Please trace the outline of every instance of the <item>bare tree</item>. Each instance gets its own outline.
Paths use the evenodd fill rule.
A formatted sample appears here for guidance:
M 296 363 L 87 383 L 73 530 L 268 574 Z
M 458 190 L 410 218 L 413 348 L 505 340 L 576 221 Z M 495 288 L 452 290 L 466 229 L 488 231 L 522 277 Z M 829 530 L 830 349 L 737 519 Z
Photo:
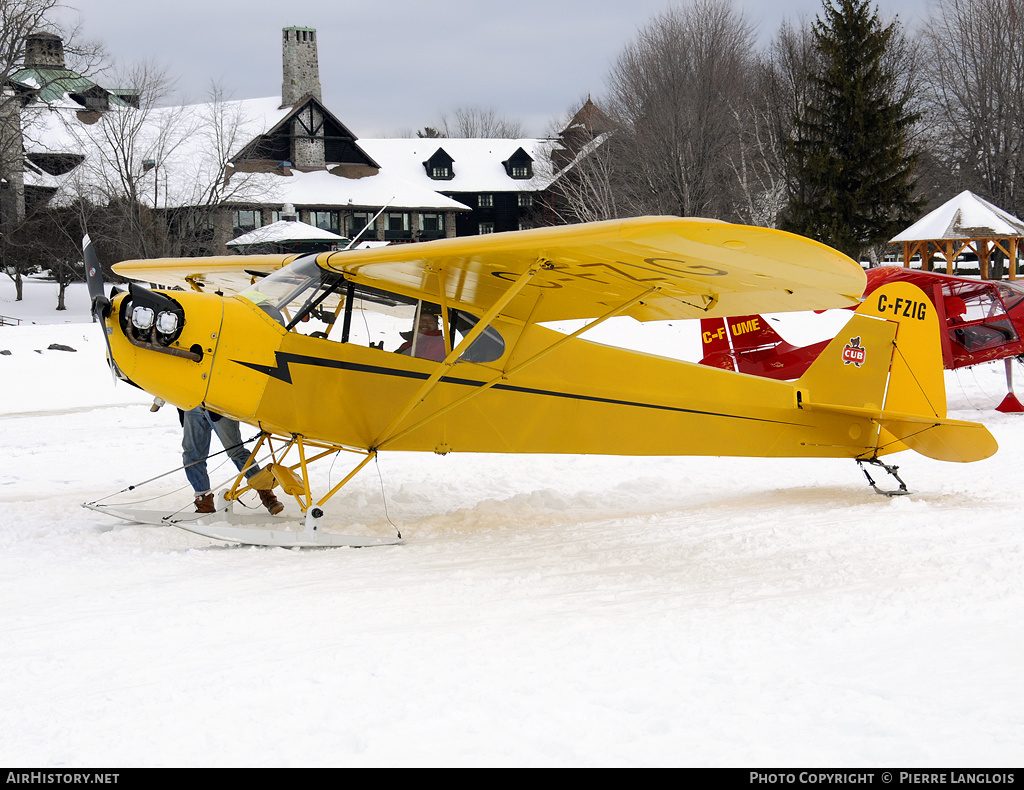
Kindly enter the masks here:
M 745 111 L 746 85 L 752 70 L 753 28 L 728 0 L 695 0 L 687 5 L 676 7 L 655 18 L 621 54 L 609 78 L 608 111 L 619 127 L 621 167 L 634 176 L 635 188 L 622 197 L 624 210 L 634 214 L 649 213 L 728 218 L 736 215 L 738 187 L 733 166 L 739 141 L 736 113 Z
M 220 87 L 212 85 L 208 102 L 185 106 L 156 106 L 171 84 L 162 72 L 146 65 L 133 71 L 130 83 L 141 96 L 140 106 L 106 111 L 94 124 L 82 124 L 69 118 L 67 131 L 74 148 L 85 153 L 85 160 L 67 179 L 57 205 L 77 205 L 83 223 L 103 248 L 108 260 L 196 254 L 213 251 L 213 229 L 226 204 L 260 202 L 266 181 L 255 173 L 235 170 L 230 158 L 252 139 L 245 132 L 244 103 L 226 100 Z
M 25 131 L 21 113 L 34 92 L 47 88 L 36 75 L 31 86 L 11 81 L 25 65 L 25 42 L 29 35 L 47 30 L 60 30 L 63 52 L 74 59 L 73 65 L 82 73 L 87 73 L 103 60 L 103 51 L 100 46 L 83 42 L 77 28 L 60 29 L 53 19 L 54 12 L 61 7 L 57 0 L 0 0 L 0 267 L 15 283 L 17 301 L 22 298 L 22 276 L 34 266 L 20 245 L 30 234 L 26 225 L 24 178 L 25 165 L 23 152 Z
M 514 139 L 524 137 L 524 132 L 521 123 L 501 117 L 493 108 L 485 108 L 464 106 L 442 115 L 439 128 L 425 127 L 425 129 L 438 133 L 437 136 L 452 138 L 497 138 Z
M 214 252 L 212 228 L 229 205 L 261 203 L 266 201 L 274 177 L 236 168 L 231 159 L 252 139 L 253 131 L 247 128 L 249 120 L 245 115 L 245 102 L 228 100 L 222 87 L 215 83 L 210 86 L 207 102 L 187 109 L 186 114 L 191 116 L 184 125 L 189 131 L 190 145 L 168 156 L 163 185 L 164 200 L 155 204 L 164 214 L 167 233 L 165 255 L 189 255 Z M 160 173 L 154 168 L 154 184 Z
M 1018 214 L 1024 209 L 1024 50 L 1020 45 L 1024 31 L 1024 8 L 1019 0 L 939 0 L 938 10 L 925 30 L 929 43 L 928 84 L 941 127 L 938 142 L 943 143 L 940 153 L 946 164 L 949 179 L 955 190 L 970 188 L 1004 208 Z
M 102 244 L 115 239 L 119 255 L 126 257 L 152 257 L 161 246 L 156 230 L 152 208 L 159 196 L 154 188 L 147 188 L 148 163 L 160 161 L 186 140 L 190 131 L 181 124 L 181 108 L 157 108 L 170 89 L 170 81 L 164 71 L 150 64 L 142 64 L 115 78 L 139 95 L 139 107 L 112 107 L 87 124 L 72 113 L 64 116 L 68 149 L 84 153 L 84 161 L 67 180 L 62 203 L 76 202 L 92 216 L 82 217 L 87 226 L 98 222 L 96 212 L 103 208 L 105 233 L 96 232 L 97 241 Z
M 787 140 L 795 134 L 794 119 L 799 117 L 813 87 L 808 75 L 816 70 L 816 53 L 811 27 L 805 20 L 797 25 L 783 23 L 767 51 L 759 57 L 751 84 L 748 115 L 745 124 L 737 112 L 736 123 L 741 135 L 739 164 L 733 162 L 743 202 L 737 213 L 746 221 L 769 227 L 777 227 L 780 215 L 788 202 L 793 183 L 785 148 Z
M 550 198 L 548 207 L 558 223 L 568 224 L 606 220 L 621 216 L 619 203 L 622 187 L 619 183 L 620 175 L 612 133 L 603 133 L 579 150 L 567 164 L 555 173 L 554 180 L 549 188 Z
M 550 161 L 545 164 L 553 176 L 544 209 L 551 213 L 547 219 L 562 224 L 605 220 L 621 217 L 619 199 L 624 187 L 618 182 L 622 175 L 617 161 L 619 155 L 615 149 L 615 128 L 613 123 L 588 97 L 576 105 L 569 113 L 553 123 L 548 136 L 558 142 L 547 150 Z

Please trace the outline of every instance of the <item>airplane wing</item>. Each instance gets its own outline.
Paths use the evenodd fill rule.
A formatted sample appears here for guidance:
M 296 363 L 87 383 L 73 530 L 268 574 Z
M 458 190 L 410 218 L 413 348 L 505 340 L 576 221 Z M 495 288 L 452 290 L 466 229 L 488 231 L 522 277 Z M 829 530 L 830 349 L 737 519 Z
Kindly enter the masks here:
M 122 277 L 141 282 L 154 283 L 167 288 L 179 288 L 204 292 L 234 294 L 253 284 L 254 280 L 273 272 L 301 256 L 293 254 L 266 254 L 262 255 L 231 255 L 185 258 L 165 258 L 123 261 L 112 266 L 112 271 Z
M 697 218 L 645 217 L 448 239 L 359 250 L 319 253 L 318 264 L 363 284 L 417 298 L 440 300 L 442 281 L 447 304 L 481 314 L 487 311 L 523 273 L 540 261 L 541 265 L 528 284 L 501 312 L 508 318 L 538 322 L 594 318 L 650 289 L 656 290 L 624 313 L 642 321 L 740 315 L 847 307 L 859 303 L 866 277 L 859 265 L 836 250 L 809 239 L 777 230 Z M 255 278 L 297 259 L 295 255 L 224 256 L 126 261 L 112 267 L 117 274 L 131 279 L 212 292 L 234 293 L 251 284 Z
M 518 277 L 539 261 L 543 265 L 502 312 L 505 316 L 534 322 L 594 318 L 654 287 L 655 291 L 624 313 L 642 321 L 838 308 L 859 304 L 866 277 L 860 266 L 848 257 L 816 241 L 776 230 L 694 218 L 649 217 L 448 239 L 374 249 L 319 254 L 319 265 L 371 286 L 412 296 L 440 299 L 442 281 L 447 304 L 482 313 L 495 303 Z

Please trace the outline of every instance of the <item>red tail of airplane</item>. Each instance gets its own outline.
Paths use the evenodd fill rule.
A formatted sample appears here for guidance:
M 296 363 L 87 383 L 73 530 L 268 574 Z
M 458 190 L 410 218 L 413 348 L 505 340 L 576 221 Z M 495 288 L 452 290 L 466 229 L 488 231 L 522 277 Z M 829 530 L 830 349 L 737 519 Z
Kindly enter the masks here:
M 1012 392 L 1012 358 L 1024 358 L 1024 286 L 1016 282 L 979 280 L 893 266 L 868 269 L 865 298 L 889 282 L 908 281 L 925 292 L 935 309 L 939 322 L 943 367 L 955 369 L 1000 359 L 1005 360 L 1008 396 L 997 408 L 1002 411 L 1024 410 Z M 700 364 L 771 378 L 792 380 L 800 377 L 826 346 L 826 342 L 796 348 L 779 336 L 762 316 L 753 315 L 723 319 L 706 319 L 701 322 L 704 357 Z
M 760 315 L 750 315 L 718 319 L 701 319 L 701 328 L 704 357 L 700 360 L 701 364 L 769 378 L 789 380 L 799 378 L 829 342 L 827 341 L 803 347 L 794 346 L 783 339 L 770 325 L 769 320 Z

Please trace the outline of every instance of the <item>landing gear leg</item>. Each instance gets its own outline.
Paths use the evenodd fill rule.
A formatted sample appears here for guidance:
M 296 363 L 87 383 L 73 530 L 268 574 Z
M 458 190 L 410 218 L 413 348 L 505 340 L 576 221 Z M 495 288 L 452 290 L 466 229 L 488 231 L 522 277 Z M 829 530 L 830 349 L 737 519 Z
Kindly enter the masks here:
M 894 465 L 888 465 L 875 458 L 868 459 L 856 459 L 857 463 L 867 480 L 872 489 L 877 493 L 889 497 L 906 495 L 910 493 L 905 483 L 898 475 L 898 467 Z M 881 468 L 899 483 L 899 490 L 883 490 L 878 487 L 866 468 L 865 469 L 864 464 L 869 464 Z

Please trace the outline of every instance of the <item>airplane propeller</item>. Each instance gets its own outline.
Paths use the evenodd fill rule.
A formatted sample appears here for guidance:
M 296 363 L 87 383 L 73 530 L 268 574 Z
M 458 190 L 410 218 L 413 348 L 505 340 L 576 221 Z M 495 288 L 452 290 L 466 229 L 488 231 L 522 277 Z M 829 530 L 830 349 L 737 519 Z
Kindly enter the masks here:
M 87 233 L 83 238 L 83 253 L 86 272 L 86 277 L 91 303 L 91 312 L 95 321 L 102 322 L 110 314 L 111 302 L 104 294 L 104 285 L 101 267 L 97 256 L 90 238 Z
M 110 314 L 112 305 L 110 299 L 104 293 L 104 285 L 101 266 L 90 238 L 87 233 L 83 238 L 83 257 L 85 265 L 87 285 L 91 302 L 91 313 L 94 320 L 100 324 L 106 345 L 108 363 L 111 369 L 112 376 L 115 382 L 119 378 L 119 374 L 112 351 L 108 331 L 105 325 L 105 320 Z

